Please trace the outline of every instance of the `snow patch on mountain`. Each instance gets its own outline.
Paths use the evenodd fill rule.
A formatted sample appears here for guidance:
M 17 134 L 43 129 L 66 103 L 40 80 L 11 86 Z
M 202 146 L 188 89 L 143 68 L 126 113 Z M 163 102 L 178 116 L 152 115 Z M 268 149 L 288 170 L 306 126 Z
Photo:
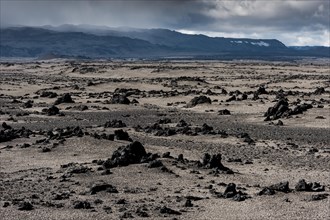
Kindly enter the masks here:
M 270 45 L 270 44 L 263 41 L 258 41 L 260 42 L 251 42 L 252 45 L 255 45 L 269 47 Z
M 243 41 L 240 40 L 236 41 L 229 41 L 232 43 L 243 44 L 241 43 L 249 44 L 249 43 L 253 45 L 260 46 L 269 47 L 270 45 L 270 44 L 263 41 L 259 41 L 255 42 Z

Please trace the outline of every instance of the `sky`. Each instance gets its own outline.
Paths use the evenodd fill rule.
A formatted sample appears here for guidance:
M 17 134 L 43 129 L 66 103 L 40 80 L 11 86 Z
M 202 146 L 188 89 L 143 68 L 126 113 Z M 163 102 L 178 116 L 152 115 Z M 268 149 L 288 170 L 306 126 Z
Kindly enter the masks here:
M 330 46 L 330 0 L 233 0 L 229 1 L 213 0 L 0 0 L 0 23 L 1 27 L 18 25 L 33 26 L 51 25 L 56 26 L 64 24 L 84 24 L 114 27 L 153 28 L 165 28 L 191 34 L 203 34 L 214 37 L 227 37 L 269 39 L 277 39 L 289 46 L 319 45 L 324 46 Z

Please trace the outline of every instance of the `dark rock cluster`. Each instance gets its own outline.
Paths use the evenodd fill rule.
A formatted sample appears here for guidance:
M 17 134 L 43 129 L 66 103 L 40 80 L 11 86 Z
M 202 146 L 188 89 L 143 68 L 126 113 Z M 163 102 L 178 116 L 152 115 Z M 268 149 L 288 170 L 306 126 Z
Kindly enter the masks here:
M 326 190 L 324 189 L 326 188 L 319 183 L 315 182 L 308 183 L 303 179 L 302 179 L 296 184 L 295 189 L 297 191 L 303 191 L 318 192 Z
M 287 193 L 294 191 L 291 189 L 289 187 L 289 182 L 287 181 L 283 182 L 281 182 L 264 188 L 257 194 L 260 195 L 273 195 L 277 192 L 275 191 Z M 316 182 L 312 183 L 308 183 L 303 179 L 302 179 L 296 184 L 295 189 L 296 192 L 302 191 L 317 192 L 324 191 L 325 189 L 325 187 L 321 185 L 322 184 Z
M 0 130 L 0 142 L 5 142 L 13 140 L 17 138 L 23 138 L 21 137 L 28 138 L 32 133 L 33 135 L 33 131 L 26 129 L 23 127 L 20 129 L 13 129 L 5 123 L 4 123 L 1 125 L 5 128 L 4 130 Z
M 211 126 L 210 126 L 205 123 L 201 126 L 192 126 L 183 120 L 180 120 L 175 127 L 166 126 L 162 126 L 167 123 L 165 123 L 159 124 L 161 123 L 156 123 L 150 126 L 147 126 L 143 128 L 140 126 L 135 127 L 136 132 L 137 131 L 143 131 L 147 133 L 151 133 L 155 135 L 156 136 L 170 136 L 178 134 L 193 136 L 202 135 L 221 135 L 222 137 L 226 137 L 229 135 L 224 131 L 220 130 L 216 130 Z
M 116 120 L 112 120 L 105 123 L 104 126 L 106 128 L 121 128 L 126 127 L 126 124 L 121 121 L 122 120 L 118 120 L 114 119 Z
M 103 165 L 106 168 L 110 168 L 120 166 L 127 166 L 131 164 L 134 164 L 141 163 L 143 158 L 147 157 L 147 153 L 143 145 L 139 142 L 136 141 L 126 146 L 120 147 L 113 153 L 112 157 L 104 162 Z
M 306 104 L 306 103 L 298 105 L 297 105 L 292 109 L 289 108 L 289 103 L 285 99 L 281 99 L 272 107 L 270 107 L 264 115 L 264 117 L 266 117 L 265 121 L 274 120 L 281 118 L 290 117 L 288 116 L 294 115 L 301 114 L 311 108 L 313 108 L 314 107 L 310 104 Z

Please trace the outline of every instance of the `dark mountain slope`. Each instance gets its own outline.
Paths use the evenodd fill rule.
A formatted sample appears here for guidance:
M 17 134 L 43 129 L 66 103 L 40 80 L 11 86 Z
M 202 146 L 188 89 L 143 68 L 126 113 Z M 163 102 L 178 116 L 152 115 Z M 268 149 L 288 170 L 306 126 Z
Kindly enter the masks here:
M 68 26 L 39 28 L 27 27 L 20 27 L 0 29 L 0 57 L 41 57 L 47 54 L 56 54 L 61 56 L 70 57 L 111 58 L 153 58 L 176 57 L 230 59 L 276 59 L 286 57 L 308 56 L 325 57 L 329 57 L 329 48 L 317 48 L 315 47 L 303 50 L 296 48 L 288 48 L 284 44 L 277 40 L 251 39 L 220 38 L 218 37 L 214 38 L 203 35 L 189 35 L 165 29 L 112 29 L 104 27 L 97 29 L 98 28 L 76 26 L 66 25 Z
M 1 57 L 37 57 L 44 54 L 49 53 L 74 56 L 101 57 L 105 57 L 138 56 L 142 53 L 146 53 L 152 55 L 157 55 L 157 53 L 162 53 L 166 52 L 166 48 L 158 45 L 154 45 L 146 41 L 124 37 L 104 36 L 99 36 L 77 32 L 57 32 L 43 29 L 29 28 L 13 28 L 9 29 L 1 29 Z

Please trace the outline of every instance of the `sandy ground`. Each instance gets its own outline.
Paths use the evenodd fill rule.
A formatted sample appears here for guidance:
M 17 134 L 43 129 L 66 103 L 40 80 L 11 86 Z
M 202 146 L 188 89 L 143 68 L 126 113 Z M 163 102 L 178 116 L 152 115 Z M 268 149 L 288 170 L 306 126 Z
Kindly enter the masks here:
M 179 61 L 175 62 L 88 62 L 55 60 L 45 62 L 15 63 L 0 63 L 0 124 L 6 123 L 1 129 L 0 146 L 0 219 L 122 219 L 126 218 L 145 219 L 323 219 L 330 218 L 330 200 L 328 195 L 330 190 L 330 98 L 330 85 L 329 66 L 320 62 L 314 64 L 301 62 L 296 63 Z M 108 168 L 103 164 L 119 147 L 129 145 L 133 141 L 141 142 L 147 152 L 158 155 L 163 166 L 150 168 L 150 161 Z M 264 113 L 278 102 L 281 94 L 287 99 L 288 107 L 292 109 L 304 103 L 313 105 L 307 111 L 266 121 Z M 200 164 L 205 153 L 222 155 L 221 163 L 233 171 L 232 175 Z M 68 92 L 75 103 L 62 103 L 56 104 L 61 114 L 48 115 L 42 111 L 52 106 L 58 98 Z M 289 191 L 276 190 L 274 195 L 257 195 L 264 188 L 285 181 L 289 182 Z M 131 140 L 96 138 L 96 135 L 116 133 L 120 129 L 126 131 Z M 295 186 L 301 178 L 313 183 L 320 183 L 321 187 L 302 191 L 297 190 Z M 103 190 L 95 194 L 91 193 L 92 186 L 102 181 L 116 188 L 116 193 Z M 225 191 L 229 183 L 234 183 L 243 201 L 227 198 Z M 129 104 L 110 104 L 116 93 L 138 102 Z M 188 106 L 194 97 L 206 96 L 212 102 Z M 194 134 L 182 133 L 176 124 L 183 119 Z M 105 122 L 120 120 L 126 125 L 120 128 L 105 126 Z M 43 91 L 56 93 L 57 97 L 40 97 Z M 268 91 L 254 98 L 256 92 L 261 87 Z M 231 115 L 220 115 L 217 111 L 228 109 Z M 79 126 L 80 136 L 72 132 L 73 128 Z M 162 119 L 169 119 L 168 123 L 154 125 Z M 203 124 L 211 126 L 212 130 L 204 131 Z M 15 135 L 5 140 L 5 132 Z M 76 207 L 77 201 L 88 206 Z M 175 130 L 171 135 L 161 131 Z M 228 101 L 235 94 L 236 100 Z M 320 92 L 314 92 L 319 88 L 325 88 Z M 170 151 L 170 157 L 162 155 Z M 177 159 L 182 153 L 184 160 Z M 241 98 L 243 94 L 247 95 L 245 100 Z M 284 124 L 277 125 L 279 120 Z M 75 173 L 72 168 L 79 169 Z M 30 99 L 31 105 L 26 104 Z

